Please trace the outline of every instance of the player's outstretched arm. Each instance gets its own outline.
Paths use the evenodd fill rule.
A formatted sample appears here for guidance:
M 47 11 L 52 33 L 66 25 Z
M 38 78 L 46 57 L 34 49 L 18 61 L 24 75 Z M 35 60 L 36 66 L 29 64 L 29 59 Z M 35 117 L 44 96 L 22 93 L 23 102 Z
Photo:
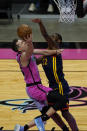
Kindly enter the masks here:
M 43 50 L 39 49 L 34 49 L 33 52 L 34 54 L 45 55 L 45 56 L 50 55 L 56 55 L 60 54 L 63 50 L 64 49 L 51 50 L 45 50 L 47 49 Z
M 52 40 L 52 39 L 48 34 L 44 25 L 43 24 L 43 23 L 40 19 L 36 18 L 38 19 L 33 19 L 32 22 L 37 23 L 39 24 L 40 30 L 43 36 L 48 43 L 51 50 L 52 48 L 53 50 L 53 47 L 55 43 L 56 42 Z
M 25 40 L 24 52 L 22 52 L 21 57 L 21 62 L 22 66 L 27 66 L 28 63 L 31 56 L 33 52 L 33 45 L 32 40 L 32 36 L 28 37 L 23 39 Z

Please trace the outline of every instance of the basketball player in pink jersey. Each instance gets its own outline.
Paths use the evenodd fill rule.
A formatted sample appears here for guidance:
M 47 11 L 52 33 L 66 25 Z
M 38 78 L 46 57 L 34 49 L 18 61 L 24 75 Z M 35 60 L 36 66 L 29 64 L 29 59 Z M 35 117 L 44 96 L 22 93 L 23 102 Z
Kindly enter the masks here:
M 28 95 L 33 99 L 34 99 L 40 103 L 47 103 L 45 104 L 51 106 L 45 114 L 38 117 L 31 122 L 24 126 L 17 125 L 15 129 L 15 131 L 26 131 L 30 128 L 36 124 L 39 129 L 43 128 L 43 131 L 44 131 L 43 121 L 45 121 L 49 119 L 57 110 L 62 108 L 66 103 L 67 101 L 65 96 L 59 95 L 58 96 L 58 92 L 56 90 L 52 91 L 52 89 L 46 87 L 41 84 L 41 81 L 37 67 L 33 54 L 33 52 L 35 53 L 39 52 L 38 53 L 44 55 L 51 55 L 55 54 L 55 55 L 61 52 L 61 50 L 51 50 L 53 51 L 47 50 L 42 50 L 44 51 L 38 50 L 34 50 L 33 48 L 32 39 L 32 35 L 31 33 L 30 37 L 25 38 L 25 41 L 21 40 L 15 40 L 12 45 L 14 46 L 12 47 L 14 51 L 18 52 L 17 56 L 17 60 L 20 66 L 20 68 L 24 76 L 24 77 L 26 84 L 26 90 Z M 38 119 L 39 121 L 38 123 L 37 121 Z M 38 125 L 39 122 L 39 126 Z M 41 125 L 42 123 L 42 127 Z

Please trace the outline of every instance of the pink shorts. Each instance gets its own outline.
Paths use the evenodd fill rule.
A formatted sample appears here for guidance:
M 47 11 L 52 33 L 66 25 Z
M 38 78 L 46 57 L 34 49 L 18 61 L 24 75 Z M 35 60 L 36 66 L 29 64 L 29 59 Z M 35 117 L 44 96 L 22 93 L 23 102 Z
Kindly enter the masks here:
M 26 87 L 26 89 L 28 96 L 40 102 L 45 102 L 47 99 L 47 93 L 53 89 L 46 87 L 41 84 L 38 84 L 38 85 Z

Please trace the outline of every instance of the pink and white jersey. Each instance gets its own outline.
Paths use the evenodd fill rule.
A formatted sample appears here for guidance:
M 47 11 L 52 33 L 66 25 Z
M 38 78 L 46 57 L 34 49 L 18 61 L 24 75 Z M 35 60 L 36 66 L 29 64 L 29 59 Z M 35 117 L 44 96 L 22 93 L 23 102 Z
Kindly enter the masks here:
M 26 91 L 28 95 L 28 96 L 41 103 L 44 104 L 45 101 L 46 103 L 47 99 L 47 93 L 53 89 L 49 88 L 48 88 L 42 85 L 41 82 L 40 76 L 38 70 L 36 63 L 36 61 L 33 55 L 30 57 L 28 66 L 26 67 L 22 67 L 20 61 L 21 54 L 17 54 L 17 60 L 20 66 L 20 68 L 24 76 L 24 77 L 26 84 Z
M 24 77 L 26 84 L 29 84 L 41 81 L 40 77 L 36 63 L 36 61 L 33 55 L 30 57 L 28 66 L 26 67 L 22 67 L 20 61 L 21 54 L 17 54 L 17 57 L 16 58 L 20 66 L 20 68 L 24 76 Z

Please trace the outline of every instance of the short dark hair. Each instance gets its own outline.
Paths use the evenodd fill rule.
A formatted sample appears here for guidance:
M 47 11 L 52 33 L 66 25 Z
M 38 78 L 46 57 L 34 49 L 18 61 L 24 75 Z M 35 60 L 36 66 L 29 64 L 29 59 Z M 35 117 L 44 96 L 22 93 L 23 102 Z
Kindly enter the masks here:
M 58 33 L 54 33 L 54 34 L 57 38 L 57 39 L 61 40 L 62 43 L 62 36 Z
M 11 47 L 13 51 L 18 52 L 18 45 L 17 47 L 16 43 L 18 40 L 19 39 L 14 39 L 12 42 L 12 47 Z
M 62 46 L 62 36 L 58 33 L 54 33 L 50 36 L 55 38 L 53 40 L 55 41 L 55 45 L 53 45 L 57 48 L 61 48 Z M 60 40 L 60 41 L 59 42 L 59 40 Z

